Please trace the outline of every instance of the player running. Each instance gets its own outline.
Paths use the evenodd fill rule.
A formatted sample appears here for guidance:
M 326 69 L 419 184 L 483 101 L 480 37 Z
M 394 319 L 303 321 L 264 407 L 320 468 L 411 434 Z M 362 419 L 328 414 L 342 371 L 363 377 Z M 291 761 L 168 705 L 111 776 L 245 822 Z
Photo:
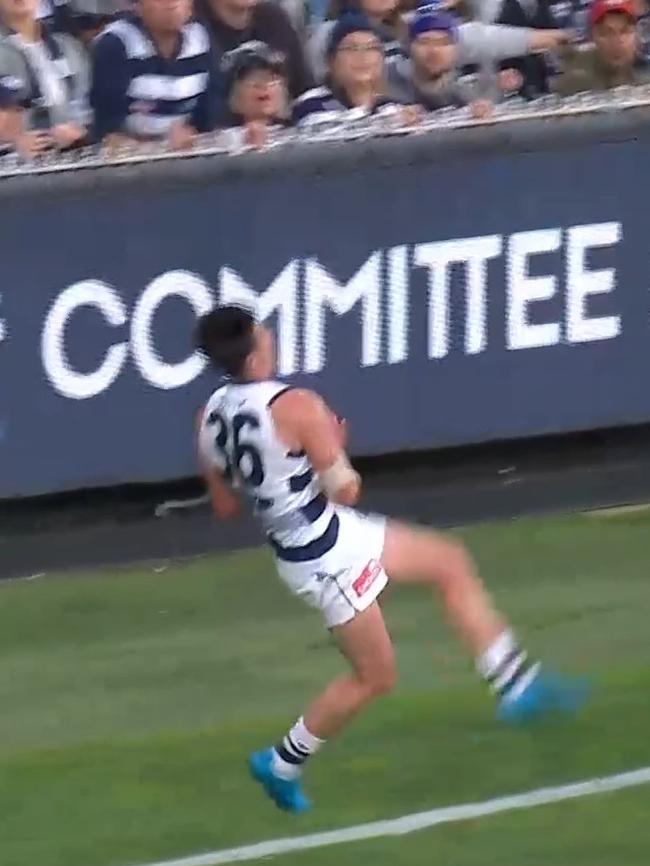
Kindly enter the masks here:
M 215 367 L 231 378 L 210 397 L 199 421 L 198 452 L 215 513 L 222 519 L 239 514 L 236 486 L 250 499 L 274 552 L 278 573 L 293 593 L 321 612 L 351 670 L 329 684 L 276 745 L 249 756 L 251 773 L 280 808 L 302 813 L 311 805 L 302 790 L 300 778 L 304 763 L 373 699 L 392 690 L 396 677 L 394 651 L 377 599 L 387 583 L 420 585 L 437 593 L 450 624 L 475 660 L 477 669 L 496 695 L 498 716 L 505 721 L 523 722 L 556 711 L 571 711 L 580 702 L 580 688 L 573 681 L 548 674 L 520 646 L 504 617 L 495 609 L 466 550 L 456 540 L 379 516 L 353 511 L 361 493 L 361 479 L 347 458 L 345 427 L 316 393 L 273 381 L 275 352 L 272 334 L 248 312 L 236 306 L 223 306 L 201 317 L 196 342 Z

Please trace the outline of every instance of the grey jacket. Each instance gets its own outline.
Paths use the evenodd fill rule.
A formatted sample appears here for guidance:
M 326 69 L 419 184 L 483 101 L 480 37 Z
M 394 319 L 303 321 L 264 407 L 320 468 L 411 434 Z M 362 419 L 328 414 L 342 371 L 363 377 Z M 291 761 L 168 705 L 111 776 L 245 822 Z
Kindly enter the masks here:
M 57 46 L 60 56 L 56 61 L 64 80 L 68 95 L 66 102 L 61 105 L 49 109 L 51 125 L 72 122 L 85 126 L 89 121 L 88 95 L 90 84 L 90 66 L 85 50 L 76 40 L 69 36 L 48 31 L 46 39 Z M 27 129 L 39 125 L 36 115 L 39 109 L 44 107 L 41 101 L 36 78 L 24 53 L 8 32 L 0 27 L 0 76 L 11 76 L 22 83 L 27 116 L 26 121 Z
M 460 75 L 457 67 L 428 86 L 420 86 L 413 80 L 412 62 L 408 57 L 393 58 L 387 65 L 387 87 L 389 97 L 394 101 L 409 104 L 419 104 L 429 112 L 448 107 L 461 107 L 480 99 L 487 99 L 494 103 L 500 101 L 502 95 L 498 87 L 496 75 L 490 70 L 482 70 L 474 75 Z
M 480 66 L 487 65 L 492 66 L 502 60 L 527 54 L 529 50 L 529 42 L 532 31 L 527 28 L 510 27 L 473 21 L 461 24 L 458 29 L 460 54 L 459 65 L 476 64 Z M 327 21 L 320 25 L 311 35 L 308 46 L 308 56 L 316 80 L 322 82 L 325 78 L 327 70 L 326 47 L 334 22 Z

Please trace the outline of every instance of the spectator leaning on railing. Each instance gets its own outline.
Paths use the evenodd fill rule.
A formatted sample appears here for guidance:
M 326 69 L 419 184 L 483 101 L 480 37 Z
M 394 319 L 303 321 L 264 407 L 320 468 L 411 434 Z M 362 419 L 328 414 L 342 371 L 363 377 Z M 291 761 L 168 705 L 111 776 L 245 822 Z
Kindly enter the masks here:
M 564 71 L 554 84 L 555 91 L 564 96 L 584 91 L 604 91 L 618 86 L 650 83 L 650 74 L 646 64 L 639 59 L 639 41 L 636 17 L 636 8 L 633 0 L 594 0 L 590 10 L 590 22 L 593 45 L 581 49 L 573 48 L 567 51 L 564 58 Z
M 327 20 L 317 26 L 310 35 L 308 46 L 308 51 L 312 67 L 318 79 L 322 80 L 326 74 L 327 58 L 327 47 L 333 27 L 341 17 L 352 12 L 358 12 L 366 16 L 383 45 L 386 59 L 403 53 L 407 30 L 403 15 L 402 0 L 332 0 L 327 13 Z
M 490 112 L 492 104 L 501 98 L 504 93 L 517 91 L 522 83 L 518 73 L 502 73 L 497 75 L 493 67 L 487 65 L 474 76 L 461 76 L 458 22 L 454 16 L 444 12 L 429 11 L 425 7 L 414 14 L 410 24 L 410 56 L 395 58 L 388 65 L 389 94 L 398 101 L 416 103 L 429 111 L 447 107 L 459 107 L 470 104 L 473 114 L 480 118 Z
M 32 156 L 53 148 L 64 149 L 82 143 L 86 138 L 88 79 L 88 64 L 84 49 L 70 36 L 54 33 L 36 18 L 37 9 L 36 0 L 0 0 L 0 76 L 12 78 L 20 82 L 23 95 L 20 123 L 16 125 L 12 144 L 23 154 Z
M 241 143 L 260 147 L 267 142 L 269 130 L 288 126 L 289 108 L 288 83 L 283 58 L 264 43 L 252 41 L 224 55 L 222 65 L 227 96 L 227 107 L 221 125 L 231 129 L 238 129 Z
M 218 65 L 223 54 L 250 40 L 265 42 L 273 50 L 281 53 L 285 60 L 291 96 L 295 98 L 312 86 L 313 80 L 305 58 L 304 50 L 297 33 L 287 15 L 277 3 L 267 0 L 197 0 L 196 11 L 210 33 L 214 57 Z
M 355 108 L 370 114 L 392 107 L 396 108 L 399 104 L 388 96 L 386 86 L 384 52 L 382 43 L 368 19 L 359 13 L 349 13 L 339 20 L 331 32 L 327 50 L 329 69 L 326 86 L 315 88 L 295 101 L 293 109 L 293 120 L 297 123 L 303 123 L 307 118 L 325 120 Z M 403 123 L 415 122 L 419 113 L 414 106 L 400 106 Z
M 537 30 L 496 25 L 486 25 L 476 22 L 462 23 L 453 15 L 429 5 L 421 5 L 410 17 L 409 34 L 410 45 L 408 57 L 395 57 L 388 63 L 390 92 L 397 97 L 414 98 L 428 110 L 454 105 L 463 105 L 481 100 L 497 101 L 521 89 L 522 78 L 518 70 L 510 68 L 500 69 L 504 57 L 514 58 L 536 51 L 556 50 L 570 39 L 569 34 L 561 30 Z M 465 74 L 469 66 L 475 71 L 470 75 Z M 479 114 L 486 109 L 476 104 Z
M 202 24 L 191 21 L 191 0 L 137 0 L 136 13 L 113 23 L 96 40 L 93 47 L 93 74 L 91 102 L 94 113 L 94 137 L 113 147 L 130 140 L 167 140 L 172 149 L 185 149 L 191 146 L 197 134 L 215 128 L 219 106 L 219 84 L 212 60 L 208 35 Z

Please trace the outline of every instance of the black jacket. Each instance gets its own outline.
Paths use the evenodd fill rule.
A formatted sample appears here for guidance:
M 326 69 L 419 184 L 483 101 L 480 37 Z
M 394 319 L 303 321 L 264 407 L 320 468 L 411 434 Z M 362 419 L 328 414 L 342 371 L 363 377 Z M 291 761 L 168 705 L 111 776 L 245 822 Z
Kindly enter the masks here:
M 543 55 L 531 54 L 526 56 L 507 60 L 501 63 L 502 68 L 515 68 L 520 72 L 524 80 L 522 94 L 527 98 L 534 98 L 549 92 L 549 69 Z M 558 26 L 551 11 L 549 0 L 537 0 L 535 11 L 531 17 L 517 0 L 504 0 L 500 15 L 495 23 L 505 25 L 541 29 L 552 29 Z

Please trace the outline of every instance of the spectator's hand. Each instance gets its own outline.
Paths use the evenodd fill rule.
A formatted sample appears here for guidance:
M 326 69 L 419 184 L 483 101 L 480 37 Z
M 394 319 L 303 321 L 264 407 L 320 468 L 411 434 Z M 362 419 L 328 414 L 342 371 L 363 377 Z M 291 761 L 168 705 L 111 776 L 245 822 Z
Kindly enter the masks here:
M 41 154 L 52 148 L 53 141 L 48 131 L 40 130 L 23 132 L 16 137 L 15 145 L 17 152 L 24 157 L 28 158 L 32 158 Z
M 493 103 L 486 99 L 479 99 L 471 103 L 469 107 L 471 115 L 474 119 L 480 120 L 489 118 L 492 114 L 494 109 Z
M 503 94 L 510 94 L 518 92 L 523 85 L 524 80 L 523 77 L 519 71 L 515 69 L 505 69 L 498 74 L 498 85 Z
M 4 143 L 14 144 L 17 140 L 23 128 L 21 113 L 17 110 L 9 109 L 7 110 L 0 110 L 0 143 Z
M 59 148 L 64 149 L 70 147 L 85 138 L 86 134 L 86 130 L 82 127 L 73 123 L 67 123 L 54 126 L 50 131 L 51 136 L 54 142 Z
M 246 124 L 244 134 L 244 140 L 246 144 L 258 149 L 264 147 L 268 139 L 268 128 L 264 123 L 257 121 L 252 121 Z
M 422 118 L 424 113 L 422 108 L 417 105 L 409 105 L 403 107 L 400 112 L 401 120 L 404 126 L 409 126 L 417 124 Z
M 103 142 L 103 146 L 109 156 L 116 156 L 120 150 L 133 149 L 137 149 L 141 143 L 121 133 L 111 133 L 104 138 Z
M 171 150 L 178 151 L 182 151 L 191 149 L 198 132 L 192 127 L 182 122 L 177 122 L 172 125 L 169 134 L 169 145 Z
M 548 51 L 554 52 L 576 40 L 573 31 L 565 29 L 555 29 L 545 30 L 531 30 L 529 49 L 536 52 Z

